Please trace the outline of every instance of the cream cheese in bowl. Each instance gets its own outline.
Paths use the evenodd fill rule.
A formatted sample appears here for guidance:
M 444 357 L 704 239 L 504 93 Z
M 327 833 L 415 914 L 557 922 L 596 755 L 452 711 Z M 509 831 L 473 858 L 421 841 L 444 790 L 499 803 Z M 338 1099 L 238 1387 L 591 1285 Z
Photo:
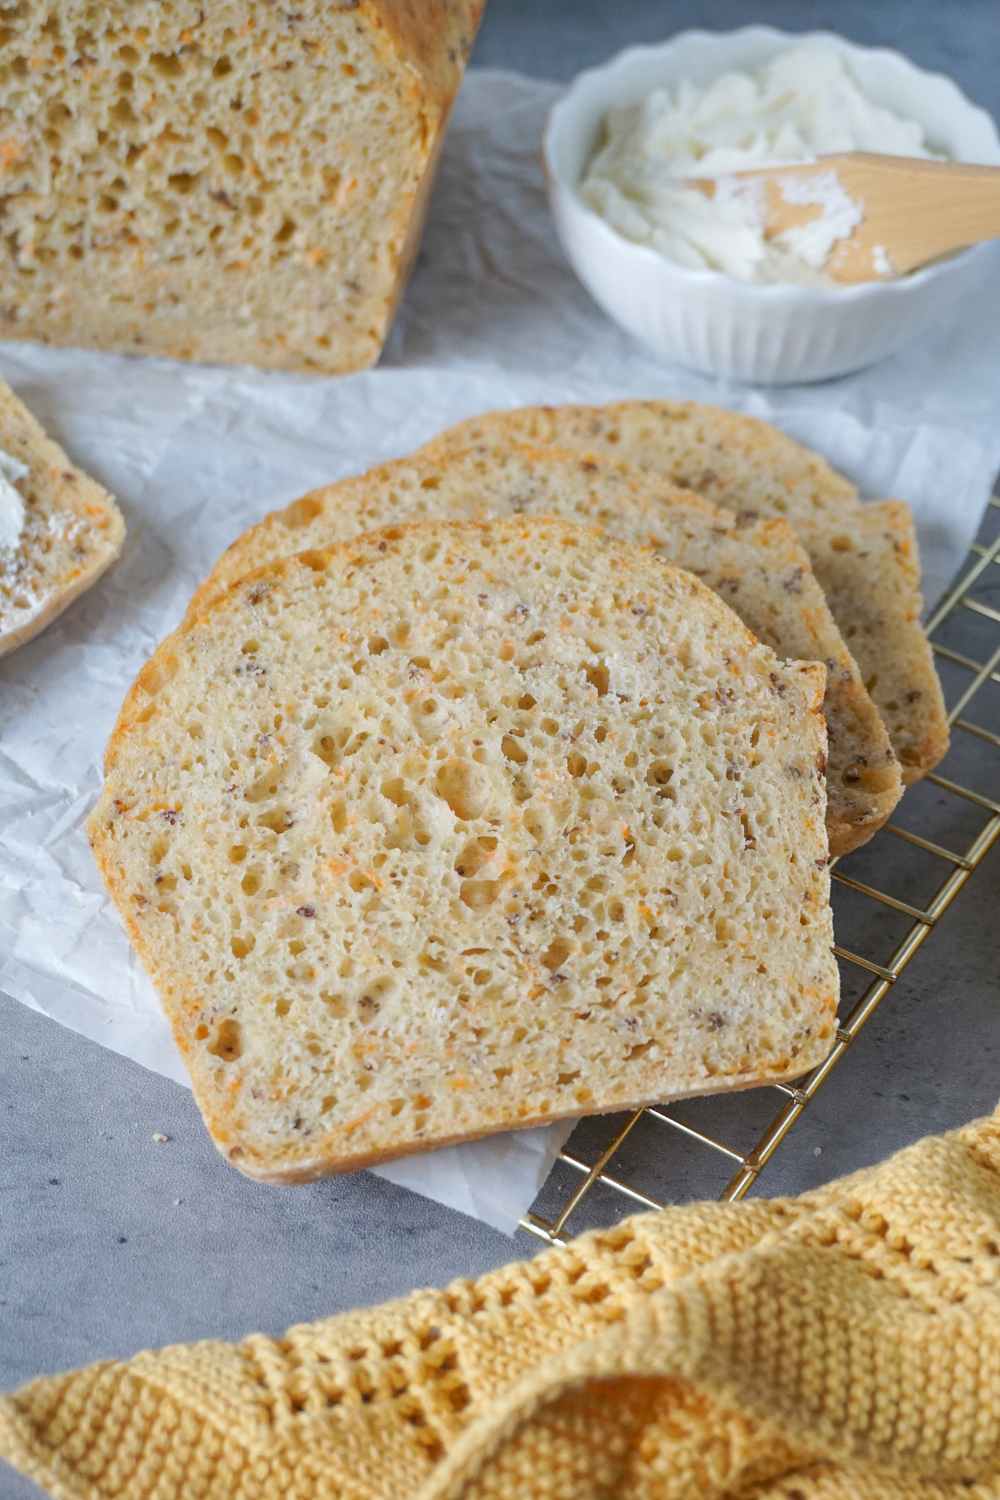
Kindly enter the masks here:
M 744 222 L 742 265 L 713 216 L 697 234 L 665 210 L 684 175 L 707 176 L 706 163 L 714 160 L 716 181 L 735 169 L 862 148 L 1000 165 L 1000 135 L 994 122 L 946 77 L 920 69 L 896 51 L 863 47 L 825 31 L 794 36 L 771 27 L 753 26 L 730 32 L 687 31 L 656 45 L 629 48 L 604 65 L 581 73 L 550 111 L 543 142 L 547 185 L 559 241 L 583 285 L 616 322 L 664 360 L 726 379 L 776 384 L 826 379 L 865 367 L 947 320 L 960 303 L 981 291 L 996 262 L 989 246 L 974 246 L 903 276 L 875 263 L 879 279 L 848 286 L 826 282 L 817 272 L 817 247 L 763 245 L 758 224 Z M 588 195 L 592 175 L 610 182 L 631 214 L 630 226 L 610 223 Z M 623 133 L 619 121 L 642 142 L 642 149 L 625 151 L 623 172 L 615 171 L 614 138 Z M 835 225 L 835 204 L 821 204 L 828 234 Z M 715 214 L 705 198 L 685 203 L 699 214 Z M 785 255 L 778 276 L 771 256 Z
M 755 71 L 728 71 L 702 87 L 687 80 L 655 88 L 638 101 L 608 110 L 600 138 L 580 180 L 581 197 L 616 231 L 630 241 L 652 248 L 677 265 L 718 270 L 743 282 L 833 285 L 822 271 L 832 247 L 859 224 L 864 209 L 848 197 L 833 174 L 822 174 L 810 190 L 821 211 L 807 224 L 766 240 L 759 187 L 729 175 L 770 165 L 800 163 L 838 152 L 865 151 L 924 158 L 932 156 L 922 124 L 870 99 L 853 74 L 845 54 L 809 43 L 788 47 Z M 714 198 L 681 183 L 682 178 L 717 178 Z

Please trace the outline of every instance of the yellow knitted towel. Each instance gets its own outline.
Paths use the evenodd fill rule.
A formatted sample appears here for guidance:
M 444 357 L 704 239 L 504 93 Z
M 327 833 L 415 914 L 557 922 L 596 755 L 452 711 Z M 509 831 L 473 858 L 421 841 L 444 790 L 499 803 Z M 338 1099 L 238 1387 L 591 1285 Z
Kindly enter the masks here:
M 0 1453 L 63 1500 L 485 1500 L 905 1500 L 982 1500 L 1000 1495 L 1000 1123 L 996 1116 L 908 1149 L 885 1164 L 795 1200 L 693 1206 L 644 1215 L 474 1281 L 291 1330 L 281 1341 L 254 1335 L 238 1346 L 210 1342 L 172 1348 L 33 1382 L 0 1403 Z

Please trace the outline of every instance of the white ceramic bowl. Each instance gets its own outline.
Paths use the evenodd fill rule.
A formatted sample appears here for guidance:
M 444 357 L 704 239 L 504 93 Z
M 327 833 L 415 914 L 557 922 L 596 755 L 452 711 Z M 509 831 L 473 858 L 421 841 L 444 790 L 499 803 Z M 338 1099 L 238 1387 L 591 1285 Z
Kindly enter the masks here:
M 582 73 L 550 113 L 543 145 L 550 198 L 561 242 L 577 275 L 608 314 L 663 358 L 716 376 L 770 384 L 821 380 L 873 364 L 947 316 L 959 301 L 982 282 L 991 258 L 986 246 L 975 247 L 896 281 L 839 288 L 741 283 L 718 271 L 685 268 L 623 237 L 582 201 L 577 185 L 592 153 L 601 121 L 610 107 L 639 100 L 657 86 L 688 79 L 702 86 L 726 71 L 756 69 L 778 52 L 806 39 L 843 52 L 862 88 L 874 100 L 924 124 L 931 145 L 965 161 L 1000 164 L 1000 135 L 991 117 L 970 102 L 949 78 L 923 71 L 894 51 L 861 47 L 829 33 L 792 34 L 753 25 L 730 33 L 683 32 L 664 44 L 627 49 L 603 67 Z

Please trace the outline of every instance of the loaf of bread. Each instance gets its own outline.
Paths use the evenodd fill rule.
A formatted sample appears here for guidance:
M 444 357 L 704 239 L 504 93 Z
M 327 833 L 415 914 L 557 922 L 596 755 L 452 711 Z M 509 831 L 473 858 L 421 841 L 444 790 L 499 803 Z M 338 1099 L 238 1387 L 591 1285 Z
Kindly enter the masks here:
M 8 387 L 0 380 L 0 657 L 37 635 L 80 594 L 91 586 L 120 554 L 125 532 L 123 517 L 111 495 L 73 464 Z
M 906 784 L 920 779 L 940 761 L 948 750 L 949 734 L 945 707 L 929 643 L 921 625 L 920 569 L 911 515 L 902 502 L 862 503 L 854 486 L 818 456 L 763 421 L 699 403 L 647 401 L 600 406 L 534 407 L 494 413 L 459 424 L 429 446 L 431 453 L 480 441 L 520 440 L 564 445 L 616 455 L 651 474 L 686 486 L 736 513 L 787 518 L 806 548 L 835 618 L 888 729 Z
M 102 5 L 23 0 L 0 10 L 0 172 L 3 176 L 4 232 L 0 246 L 0 336 L 203 360 L 340 373 L 372 364 L 380 352 L 419 237 L 439 149 L 484 0 L 297 0 L 288 4 L 255 4 L 248 0 L 110 0 Z
M 652 552 L 559 519 L 517 517 L 483 522 L 420 522 L 274 563 L 236 584 L 161 646 L 141 673 L 108 751 L 105 788 L 88 826 L 100 869 L 162 997 L 213 1139 L 234 1165 L 260 1179 L 292 1182 L 515 1126 L 797 1076 L 829 1051 L 838 992 L 828 898 L 822 665 L 780 662 L 706 586 Z
M 866 841 L 888 819 L 902 792 L 899 770 L 885 727 L 836 626 L 801 545 L 784 520 L 739 517 L 661 480 L 652 491 L 647 478 L 605 458 L 585 457 L 565 450 L 509 444 L 452 450 L 438 458 L 404 459 L 314 492 L 263 519 L 234 542 L 193 598 L 188 614 L 199 612 L 212 596 L 258 566 L 305 549 L 319 548 L 398 521 L 422 517 L 482 518 L 492 514 L 553 514 L 604 527 L 610 534 L 656 547 L 671 561 L 702 578 L 729 604 L 752 631 L 782 657 L 821 660 L 828 670 L 824 707 L 829 736 L 827 824 L 831 854 L 842 855 Z

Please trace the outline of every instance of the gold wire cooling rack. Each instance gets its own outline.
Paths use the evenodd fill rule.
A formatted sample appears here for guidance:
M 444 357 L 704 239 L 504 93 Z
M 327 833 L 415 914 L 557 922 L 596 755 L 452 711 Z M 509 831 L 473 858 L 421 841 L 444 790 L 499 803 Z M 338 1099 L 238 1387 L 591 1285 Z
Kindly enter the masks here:
M 660 1208 L 674 1196 L 669 1184 L 647 1189 L 653 1159 L 664 1142 L 657 1132 L 679 1133 L 690 1150 L 716 1153 L 721 1160 L 716 1186 L 722 1200 L 737 1201 L 750 1190 L 945 914 L 1000 835 L 1000 757 L 1000 732 L 966 715 L 982 702 L 987 718 L 1000 727 L 1000 610 L 985 600 L 1000 584 L 1000 493 L 990 501 L 980 535 L 958 581 L 931 616 L 927 625 L 948 701 L 954 742 L 945 765 L 957 762 L 962 781 L 935 773 L 907 792 L 894 820 L 867 846 L 850 857 L 850 873 L 833 867 L 833 901 L 837 933 L 854 926 L 861 940 L 836 946 L 847 1009 L 829 1057 L 796 1085 L 782 1084 L 727 1097 L 726 1129 L 733 1136 L 742 1101 L 767 1099 L 766 1121 L 750 1150 L 742 1150 L 664 1106 L 643 1109 L 612 1122 L 610 1139 L 597 1138 L 592 1150 L 563 1149 L 545 1193 L 546 1211 L 537 1206 L 520 1221 L 523 1228 L 551 1243 L 626 1211 Z M 599 1185 L 607 1190 L 599 1207 L 591 1195 Z M 646 1135 L 645 1150 L 635 1143 Z

